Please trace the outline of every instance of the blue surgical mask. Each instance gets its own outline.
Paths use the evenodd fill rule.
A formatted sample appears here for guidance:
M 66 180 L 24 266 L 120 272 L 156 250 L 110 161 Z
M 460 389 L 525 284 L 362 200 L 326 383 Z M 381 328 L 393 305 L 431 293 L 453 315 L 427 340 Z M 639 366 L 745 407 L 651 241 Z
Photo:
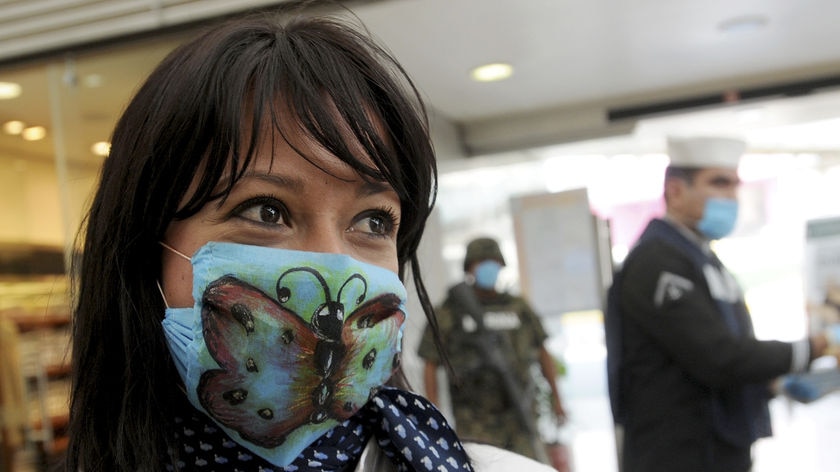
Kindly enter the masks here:
M 166 309 L 163 327 L 170 349 L 190 402 L 217 423 L 234 441 L 280 468 L 292 462 L 308 445 L 361 408 L 392 375 L 399 362 L 407 292 L 397 275 L 386 269 L 361 262 L 345 255 L 296 251 L 211 241 L 199 249 L 192 258 L 194 307 Z
M 698 230 L 704 235 L 710 239 L 719 239 L 724 237 L 731 233 L 735 227 L 738 214 L 738 204 L 736 200 L 725 198 L 708 198 L 706 201 L 703 215 L 697 226 Z
M 477 264 L 474 271 L 475 285 L 484 289 L 494 289 L 502 266 L 498 261 L 492 260 L 487 260 Z

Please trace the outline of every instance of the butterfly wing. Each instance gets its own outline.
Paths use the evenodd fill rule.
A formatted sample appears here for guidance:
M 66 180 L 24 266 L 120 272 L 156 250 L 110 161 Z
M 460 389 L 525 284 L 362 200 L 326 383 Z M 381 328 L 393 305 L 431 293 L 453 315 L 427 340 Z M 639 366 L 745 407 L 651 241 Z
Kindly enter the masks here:
M 355 309 L 346 319 L 342 334 L 342 340 L 346 347 L 346 353 L 339 368 L 332 378 L 335 386 L 335 392 L 332 404 L 332 415 L 337 418 L 346 418 L 366 403 L 379 387 L 388 381 L 399 363 L 400 343 L 399 330 L 405 319 L 405 314 L 401 308 L 401 300 L 397 295 L 388 293 L 378 296 Z
M 299 368 L 299 364 L 310 360 L 316 344 L 315 336 L 303 320 L 256 287 L 230 276 L 225 276 L 208 285 L 202 297 L 202 317 L 204 336 L 209 353 L 221 368 L 208 370 L 202 374 L 197 391 L 200 402 L 207 412 L 223 425 L 238 432 L 243 438 L 261 447 L 272 448 L 282 444 L 290 432 L 308 421 L 312 412 L 311 393 L 320 381 L 317 375 L 295 375 L 300 372 L 312 372 L 311 368 Z M 284 411 L 276 411 L 275 405 L 289 398 L 299 399 Z

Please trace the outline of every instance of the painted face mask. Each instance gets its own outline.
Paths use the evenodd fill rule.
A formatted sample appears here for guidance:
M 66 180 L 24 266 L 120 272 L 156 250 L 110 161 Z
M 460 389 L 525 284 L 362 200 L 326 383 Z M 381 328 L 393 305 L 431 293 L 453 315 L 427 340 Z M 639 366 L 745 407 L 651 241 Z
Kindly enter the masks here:
M 192 405 L 212 418 L 233 440 L 277 466 L 286 466 L 295 459 L 310 443 L 353 414 L 390 378 L 399 361 L 406 297 L 405 288 L 394 272 L 338 254 L 314 253 L 210 241 L 190 258 L 193 268 L 193 308 L 167 308 L 163 326 L 173 358 Z
M 475 280 L 475 284 L 479 287 L 485 289 L 493 289 L 497 281 L 499 273 L 502 267 L 500 263 L 494 260 L 487 260 L 477 264 L 474 272 Z
M 698 230 L 704 235 L 710 239 L 719 239 L 725 237 L 733 231 L 737 220 L 738 212 L 738 204 L 736 200 L 724 198 L 708 198 L 705 203 L 704 212 L 702 218 L 698 224 Z

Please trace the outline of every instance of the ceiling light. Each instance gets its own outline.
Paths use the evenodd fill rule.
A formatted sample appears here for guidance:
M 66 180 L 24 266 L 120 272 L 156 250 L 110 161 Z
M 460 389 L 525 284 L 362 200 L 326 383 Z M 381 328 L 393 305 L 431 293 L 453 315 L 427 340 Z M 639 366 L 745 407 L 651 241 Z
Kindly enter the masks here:
M 513 72 L 513 68 L 510 64 L 502 63 L 491 63 L 493 64 L 488 64 L 477 67 L 471 71 L 471 76 L 473 80 L 481 82 L 489 82 L 503 80 L 509 78 Z
M 761 15 L 743 15 L 741 16 L 733 17 L 719 23 L 718 29 L 725 33 L 740 33 L 760 30 L 765 27 L 768 21 L 766 17 Z
M 17 120 L 13 120 L 7 122 L 3 124 L 3 130 L 6 134 L 13 135 L 18 135 L 22 132 L 26 125 L 21 121 Z
M 110 150 L 111 142 L 101 141 L 95 143 L 91 146 L 91 150 L 93 154 L 97 156 L 104 157 L 109 154 Z
M 16 83 L 12 82 L 4 82 L 0 81 L 0 99 L 10 99 L 15 98 L 21 95 L 22 89 L 20 85 Z
M 46 135 L 46 129 L 42 126 L 32 126 L 22 130 L 21 135 L 25 140 L 30 141 L 35 141 L 43 139 Z

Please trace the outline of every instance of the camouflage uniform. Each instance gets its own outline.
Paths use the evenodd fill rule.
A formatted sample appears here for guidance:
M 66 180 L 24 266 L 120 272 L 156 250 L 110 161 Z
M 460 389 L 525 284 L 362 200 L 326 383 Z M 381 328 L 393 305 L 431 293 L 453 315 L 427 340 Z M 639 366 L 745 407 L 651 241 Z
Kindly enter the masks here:
M 518 417 L 513 402 L 520 400 L 510 398 L 498 373 L 488 366 L 486 360 L 469 342 L 471 336 L 479 335 L 475 319 L 450 295 L 436 311 L 445 352 L 455 372 L 455 378 L 450 378 L 450 390 L 456 429 L 463 439 L 489 443 L 534 458 L 538 457 L 533 448 L 532 438 Z M 512 373 L 522 390 L 531 396 L 528 403 L 534 407 L 536 390 L 531 379 L 530 367 L 539 361 L 539 351 L 547 336 L 537 316 L 523 298 L 504 293 L 489 293 L 482 296 L 477 293 L 480 303 L 485 311 L 483 319 L 486 332 L 504 339 L 495 339 L 493 345 L 502 350 L 503 358 L 508 360 Z M 419 356 L 431 363 L 443 365 L 434 343 L 431 329 L 427 325 L 418 350 Z

